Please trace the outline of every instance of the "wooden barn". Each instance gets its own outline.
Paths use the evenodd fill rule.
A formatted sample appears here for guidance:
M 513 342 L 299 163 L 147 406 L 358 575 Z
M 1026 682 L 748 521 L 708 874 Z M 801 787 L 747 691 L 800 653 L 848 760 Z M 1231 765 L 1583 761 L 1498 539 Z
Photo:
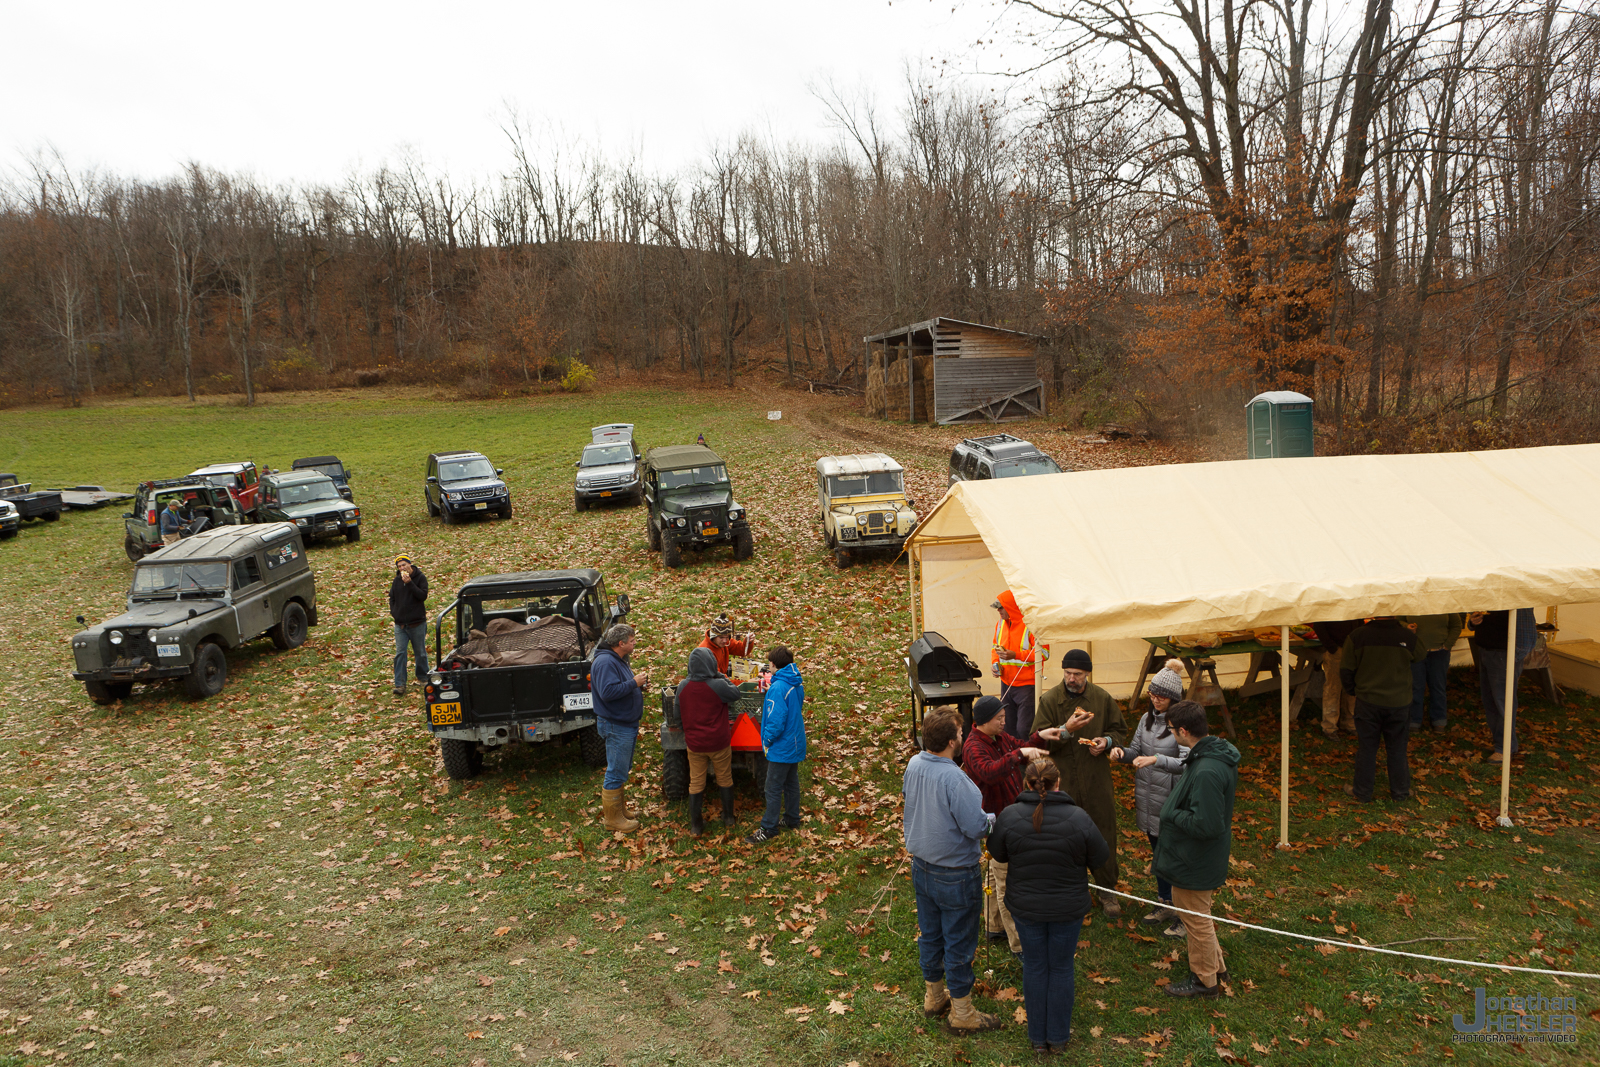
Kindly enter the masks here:
M 863 338 L 871 353 L 867 392 L 868 413 L 879 417 L 944 424 L 998 422 L 1045 415 L 1045 387 L 1037 372 L 1035 350 L 1041 338 L 1031 334 L 950 318 L 940 317 Z

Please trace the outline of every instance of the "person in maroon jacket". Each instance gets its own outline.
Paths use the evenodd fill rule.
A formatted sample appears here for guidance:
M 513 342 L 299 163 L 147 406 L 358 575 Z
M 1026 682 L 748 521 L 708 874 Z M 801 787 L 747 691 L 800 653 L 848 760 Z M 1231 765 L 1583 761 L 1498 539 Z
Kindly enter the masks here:
M 688 751 L 690 775 L 689 794 L 690 834 L 699 838 L 704 832 L 703 803 L 709 770 L 714 771 L 722 802 L 722 820 L 725 827 L 735 826 L 731 765 L 731 706 L 740 698 L 739 690 L 720 674 L 714 654 L 706 648 L 696 648 L 690 654 L 687 679 L 677 687 L 676 701 Z
M 1045 750 L 1028 745 L 1005 731 L 1002 702 L 994 695 L 978 698 L 973 707 L 973 726 L 963 747 L 962 768 L 980 789 L 983 811 L 993 817 L 1014 803 L 1022 787 L 1023 772 L 1031 760 L 1046 754 Z M 985 898 L 985 920 L 990 941 L 1006 940 L 1013 955 L 1021 956 L 1021 942 L 1005 902 L 1007 865 L 991 858 L 989 865 L 989 883 L 993 889 Z

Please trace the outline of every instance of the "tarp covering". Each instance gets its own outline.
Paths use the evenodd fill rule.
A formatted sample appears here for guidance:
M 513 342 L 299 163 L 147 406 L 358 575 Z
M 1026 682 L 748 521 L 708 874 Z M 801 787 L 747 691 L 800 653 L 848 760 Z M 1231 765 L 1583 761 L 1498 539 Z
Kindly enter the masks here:
M 993 626 L 986 607 L 998 588 L 985 591 L 975 605 L 952 603 L 976 593 L 984 554 L 990 556 L 1036 635 L 1045 641 L 1076 642 L 1190 633 L 1390 614 L 1426 614 L 1600 601 L 1600 443 L 1471 453 L 1299 458 L 1123 468 L 955 484 L 913 535 L 910 547 L 925 559 L 945 555 L 962 542 L 988 550 L 959 552 L 951 589 L 923 589 L 924 626 L 937 630 L 952 608 L 974 631 Z

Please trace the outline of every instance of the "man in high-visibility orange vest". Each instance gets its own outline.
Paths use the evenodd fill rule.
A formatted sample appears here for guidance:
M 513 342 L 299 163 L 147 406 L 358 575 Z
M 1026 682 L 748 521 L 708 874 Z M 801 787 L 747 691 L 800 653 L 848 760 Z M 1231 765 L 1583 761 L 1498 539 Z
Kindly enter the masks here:
M 1035 642 L 1012 593 L 1008 590 L 1001 593 L 992 605 L 999 613 L 992 644 L 991 672 L 1002 682 L 1001 699 L 1004 711 L 1006 732 L 1024 741 L 1030 737 L 1035 710 Z M 1039 645 L 1038 650 L 1041 660 L 1049 658 L 1049 645 Z

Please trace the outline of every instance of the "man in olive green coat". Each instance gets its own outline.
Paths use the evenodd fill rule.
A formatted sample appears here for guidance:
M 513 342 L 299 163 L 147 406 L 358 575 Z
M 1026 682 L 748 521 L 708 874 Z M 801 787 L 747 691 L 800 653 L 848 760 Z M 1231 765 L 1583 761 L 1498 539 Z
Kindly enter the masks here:
M 1088 681 L 1093 662 L 1085 650 L 1069 650 L 1062 664 L 1063 679 L 1039 699 L 1034 725 L 1061 774 L 1060 788 L 1087 812 L 1111 849 L 1108 861 L 1092 873 L 1096 884 L 1116 889 L 1118 877 L 1116 815 L 1112 774 L 1107 755 L 1111 748 L 1123 746 L 1127 731 L 1120 706 L 1106 691 Z M 1120 918 L 1121 908 L 1115 897 L 1097 893 L 1107 918 Z
M 1190 972 L 1188 979 L 1163 986 L 1165 994 L 1177 997 L 1219 998 L 1223 984 L 1230 979 L 1210 914 L 1213 892 L 1226 882 L 1231 844 L 1231 826 L 1238 776 L 1239 751 L 1224 738 L 1209 735 L 1204 707 L 1188 700 L 1172 703 L 1167 712 L 1168 724 L 1180 746 L 1189 747 L 1184 768 L 1161 810 L 1153 872 L 1172 885 L 1172 902 L 1185 928 Z

